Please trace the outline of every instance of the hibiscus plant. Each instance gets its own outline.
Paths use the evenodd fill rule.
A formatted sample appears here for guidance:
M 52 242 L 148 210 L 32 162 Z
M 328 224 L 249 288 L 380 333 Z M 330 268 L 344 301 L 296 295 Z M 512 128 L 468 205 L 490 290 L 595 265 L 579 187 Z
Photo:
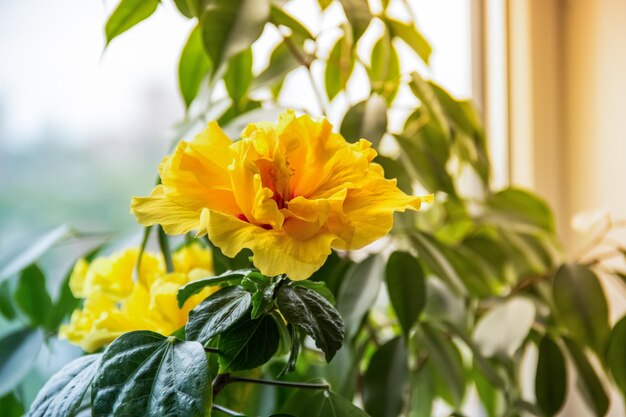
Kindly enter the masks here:
M 159 179 L 152 190 L 138 190 L 130 209 L 143 229 L 141 243 L 115 251 L 101 244 L 79 258 L 52 297 L 37 259 L 58 242 L 84 236 L 64 225 L 50 232 L 0 272 L 0 312 L 16 326 L 0 339 L 0 409 L 3 416 L 204 416 L 387 417 L 556 415 L 573 392 L 581 393 L 591 415 L 606 416 L 615 390 L 626 393 L 626 319 L 612 320 L 598 269 L 623 289 L 626 275 L 603 266 L 603 259 L 587 255 L 568 261 L 561 250 L 551 209 L 536 195 L 515 187 L 493 190 L 487 144 L 479 113 L 469 101 L 458 100 L 424 76 L 432 49 L 417 28 L 407 0 L 318 0 L 316 21 L 340 14 L 344 19 L 315 27 L 295 19 L 289 0 L 171 0 L 181 14 L 195 23 L 178 61 L 180 89 L 187 116 L 177 128 L 172 152 L 158 166 Z M 52 376 L 33 399 L 25 394 L 29 369 L 44 343 L 58 338 L 80 346 L 84 353 Z M 107 44 L 160 8 L 160 0 L 121 0 L 105 24 Z M 318 101 L 290 110 L 283 103 L 285 79 L 298 76 L 311 87 Z M 278 39 L 264 70 L 252 71 L 259 54 L 255 46 L 265 30 Z M 355 102 L 350 80 L 360 74 L 369 87 L 365 99 Z M 413 61 L 399 60 L 399 51 L 413 56 Z M 601 245 L 610 228 L 592 241 Z M 626 253 L 617 245 L 608 255 Z M 409 98 L 399 106 L 399 95 Z

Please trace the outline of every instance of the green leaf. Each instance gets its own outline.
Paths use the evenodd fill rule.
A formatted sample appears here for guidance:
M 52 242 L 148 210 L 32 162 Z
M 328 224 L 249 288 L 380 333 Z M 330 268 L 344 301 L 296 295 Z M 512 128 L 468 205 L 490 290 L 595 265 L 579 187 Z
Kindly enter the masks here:
M 463 285 L 463 281 L 454 266 L 449 260 L 450 252 L 447 247 L 441 244 L 433 237 L 425 233 L 416 233 L 410 238 L 418 252 L 419 259 L 424 262 L 431 272 L 446 282 L 453 291 L 458 294 L 463 294 L 466 292 Z
M 564 403 L 567 387 L 567 370 L 564 356 L 559 347 L 548 335 L 544 336 L 539 345 L 539 352 L 535 382 L 535 392 L 537 404 L 544 413 L 548 416 L 553 416 L 560 410 Z
M 198 13 L 197 6 L 195 0 L 173 0 L 178 10 L 186 17 L 190 18 L 195 17 Z
M 399 38 L 403 41 L 427 64 L 429 63 L 430 56 L 432 52 L 432 48 L 428 42 L 417 29 L 413 24 L 405 23 L 385 16 L 384 20 L 392 36 Z
M 445 338 L 436 328 L 427 323 L 421 323 L 423 338 L 423 342 L 435 371 L 441 376 L 445 385 L 450 392 L 452 404 L 458 407 L 462 403 L 466 385 L 465 376 L 462 358 L 454 342 Z
M 340 0 L 349 23 L 352 27 L 355 43 L 361 37 L 366 30 L 373 16 L 371 14 L 367 0 Z
M 18 283 L 15 295 L 15 299 L 21 311 L 25 313 L 28 317 L 30 322 L 33 326 L 44 326 L 47 324 L 52 307 L 52 302 L 49 294 L 46 288 L 45 278 L 42 272 L 36 264 L 32 264 L 21 272 Z
M 612 331 L 609 340 L 607 348 L 606 359 L 608 370 L 609 368 L 616 384 L 626 396 L 626 317 L 624 317 L 619 321 L 617 322 Z
M 228 67 L 224 76 L 224 80 L 227 91 L 233 102 L 233 106 L 236 108 L 240 108 L 244 105 L 243 101 L 247 98 L 247 94 L 253 78 L 252 69 L 253 58 L 251 48 L 247 48 L 233 57 L 229 60 Z
M 355 67 L 355 57 L 352 48 L 352 41 L 350 36 L 344 35 L 338 39 L 331 50 L 329 57 L 326 62 L 325 75 L 325 87 L 329 101 L 332 101 L 340 91 L 345 89 L 348 81 Z
M 423 366 L 416 372 L 418 373 L 412 372 L 410 375 L 410 399 L 407 417 L 432 417 L 433 415 L 432 410 L 434 401 L 436 397 L 435 382 L 431 368 L 427 366 Z
M 594 412 L 596 416 L 603 417 L 607 413 L 609 406 L 609 399 L 605 390 L 596 372 L 583 351 L 574 340 L 567 338 L 562 338 L 573 361 L 577 372 L 577 385 L 583 397 L 587 403 Z
M 493 385 L 484 375 L 475 362 L 472 372 L 476 389 L 482 406 L 489 417 L 498 417 L 503 415 L 505 400 L 501 388 L 504 385 Z
M 220 336 L 218 343 L 218 349 L 220 353 L 218 361 L 221 373 L 255 368 L 264 364 L 276 353 L 279 343 L 279 331 L 276 323 L 272 317 L 266 315 L 254 320 L 245 321 L 234 326 Z
M 296 416 L 303 417 L 368 417 L 368 415 L 349 401 L 331 391 L 321 390 L 311 390 L 301 389 L 295 391 L 284 406 L 282 412 Z
M 375 352 L 371 359 L 365 374 L 363 395 L 364 409 L 371 417 L 397 417 L 404 407 L 404 388 L 408 375 L 408 356 L 405 339 L 396 337 L 383 345 Z
M 381 283 L 384 278 L 384 266 L 382 257 L 377 255 L 372 255 L 360 263 L 352 265 L 346 273 L 343 279 L 337 298 L 337 306 L 345 325 L 346 338 L 349 338 L 356 334 L 364 316 L 371 308 L 377 297 Z
M 106 42 L 107 45 L 116 37 L 152 15 L 159 4 L 159 0 L 121 0 L 116 8 L 112 13 L 108 19 L 105 26 Z
M 242 281 L 242 287 L 247 291 L 252 294 L 251 303 L 252 307 L 251 316 L 252 319 L 256 319 L 262 315 L 269 313 L 274 303 L 274 291 L 276 287 L 276 281 L 272 282 L 268 277 L 266 277 L 259 272 L 252 272 L 245 277 Z
M 217 276 L 199 279 L 191 282 L 181 287 L 178 291 L 177 298 L 179 306 L 181 308 L 189 298 L 203 289 L 208 286 L 216 286 L 226 284 L 232 284 L 240 282 L 243 277 L 257 270 L 251 269 L 242 269 L 233 271 L 229 270 Z
M 79 408 L 85 394 L 89 390 L 100 363 L 100 354 L 82 356 L 66 365 L 62 369 L 52 376 L 40 391 L 31 406 L 29 413 L 29 417 L 44 417 L 48 416 L 63 417 L 71 417 L 75 415 Z
M 197 95 L 201 85 L 207 76 L 211 68 L 211 62 L 203 49 L 201 30 L 197 25 L 190 34 L 188 39 L 182 51 L 179 61 L 178 70 L 179 88 L 186 107 L 189 107 L 192 102 Z
M 42 255 L 56 243 L 70 234 L 70 230 L 66 225 L 62 225 L 50 231 L 37 240 L 26 250 L 18 256 L 10 263 L 2 268 L 0 272 L 0 283 L 20 272 L 20 271 L 36 261 Z
M 255 89 L 265 87 L 272 87 L 281 84 L 284 80 L 287 74 L 293 70 L 301 66 L 302 64 L 294 55 L 284 40 L 274 49 L 270 57 L 268 67 L 261 72 L 253 81 L 252 85 L 252 89 Z
M 411 179 L 408 174 L 406 169 L 400 161 L 383 155 L 377 155 L 373 162 L 377 163 L 383 167 L 385 178 L 390 179 L 396 179 L 398 188 L 408 194 L 413 193 L 413 188 Z
M 565 264 L 557 270 L 553 283 L 553 295 L 558 316 L 569 332 L 570 336 L 577 341 L 594 349 L 599 355 L 603 356 L 604 350 L 609 333 L 607 302 L 598 278 L 593 271 L 583 265 Z
M 410 254 L 406 252 L 394 252 L 390 257 L 387 263 L 386 272 L 386 279 L 390 300 L 405 336 L 407 337 L 413 325 L 424 307 L 426 299 L 426 292 L 424 272 L 417 260 Z
M 444 110 L 431 84 L 425 80 L 416 72 L 411 74 L 412 79 L 409 84 L 409 86 L 414 94 L 420 101 L 430 116 L 430 120 L 446 136 L 450 136 L 450 127 Z
M 327 286 L 325 282 L 317 282 L 309 280 L 302 280 L 300 281 L 294 281 L 290 284 L 293 286 L 299 286 L 307 288 L 316 292 L 325 298 L 329 302 L 334 305 L 337 303 L 334 296 L 330 289 Z
M 387 129 L 387 105 L 385 100 L 381 96 L 374 94 L 364 101 L 358 103 L 349 109 L 343 119 L 340 130 L 341 134 L 350 142 L 354 143 L 361 139 L 366 139 L 371 142 L 376 148 Z
M 20 417 L 24 416 L 24 408 L 21 402 L 16 397 L 14 393 L 8 393 L 8 394 L 0 398 L 0 409 L 3 413 L 3 417 Z
M 204 10 L 201 16 L 200 21 L 202 32 L 203 45 L 213 65 L 213 72 L 216 73 L 228 59 L 246 49 L 260 36 L 270 15 L 270 0 L 213 0 Z
M 201 344 L 197 342 L 182 342 L 173 337 L 166 337 L 150 331 L 137 331 L 124 334 L 114 341 L 105 351 L 102 357 L 101 364 L 94 381 L 92 391 L 92 407 L 94 416 L 144 416 L 148 417 L 175 416 L 205 416 L 205 410 L 211 406 L 211 390 L 209 368 L 205 353 Z
M 521 189 L 510 187 L 506 189 L 494 194 L 488 203 L 490 207 L 510 219 L 536 226 L 548 232 L 555 232 L 555 222 L 553 214 L 546 202 L 536 195 Z
M 22 329 L 9 333 L 0 339 L 0 372 L 0 397 L 13 390 L 23 379 L 32 368 L 43 344 L 44 340 L 43 332 L 38 330 L 26 329 Z
M 400 62 L 396 51 L 386 30 L 375 44 L 372 51 L 368 73 L 372 86 L 373 91 L 377 93 L 386 99 L 388 104 L 391 104 L 397 93 L 400 85 Z
M 213 337 L 230 329 L 243 318 L 248 315 L 251 304 L 251 294 L 239 286 L 235 287 L 228 287 L 220 290 L 210 296 L 192 310 L 189 315 L 189 320 L 185 329 L 187 339 L 201 341 L 204 345 Z
M 6 281 L 1 283 L 0 284 L 0 313 L 4 317 L 9 320 L 13 320 L 16 316 L 17 313 L 14 304 L 11 285 L 11 281 Z
M 344 327 L 342 318 L 332 304 L 315 291 L 302 286 L 283 285 L 280 289 L 277 296 L 277 304 L 281 313 L 288 322 L 301 328 L 314 339 L 316 346 L 324 352 L 328 363 L 342 346 L 344 336 Z
M 270 13 L 270 20 L 274 25 L 279 26 L 279 25 L 287 27 L 291 30 L 293 35 L 297 36 L 304 39 L 315 39 L 311 33 L 305 26 L 292 16 L 280 7 L 272 3 Z

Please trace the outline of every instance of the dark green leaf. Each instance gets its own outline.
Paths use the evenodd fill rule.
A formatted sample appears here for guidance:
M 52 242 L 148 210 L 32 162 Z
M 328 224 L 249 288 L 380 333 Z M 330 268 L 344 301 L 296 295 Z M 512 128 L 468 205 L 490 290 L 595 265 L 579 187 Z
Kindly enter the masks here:
M 52 302 L 49 294 L 46 288 L 45 278 L 42 272 L 35 263 L 21 272 L 15 295 L 15 299 L 21 311 L 27 315 L 32 325 L 37 326 L 44 326 L 48 321 L 50 312 L 52 308 Z
M 356 334 L 364 316 L 371 308 L 377 297 L 381 283 L 384 278 L 384 261 L 381 256 L 374 255 L 369 257 L 360 263 L 352 265 L 345 275 L 337 297 L 337 306 L 342 318 L 344 319 L 346 335 L 349 338 Z
M 424 272 L 420 265 L 412 255 L 406 252 L 394 252 L 389 258 L 386 269 L 386 279 L 390 300 L 400 324 L 406 337 L 407 337 L 413 325 L 417 319 L 425 304 L 426 290 Z
M 11 283 L 9 280 L 4 282 L 0 283 L 0 312 L 6 319 L 11 320 L 16 317 L 16 312 L 13 299 L 12 292 Z
M 417 29 L 413 24 L 405 23 L 385 16 L 384 20 L 393 38 L 394 37 L 398 37 L 414 50 L 415 53 L 427 64 L 429 63 L 429 59 L 432 52 L 432 48 L 428 42 Z
M 503 415 L 504 396 L 501 389 L 503 385 L 493 385 L 484 375 L 475 362 L 473 370 L 473 374 L 475 386 L 482 405 L 489 417 L 498 417 Z
M 545 414 L 549 416 L 555 415 L 561 408 L 564 402 L 567 389 L 567 370 L 564 356 L 559 347 L 547 334 L 540 343 L 536 374 L 535 379 L 535 392 L 538 405 Z
M 329 101 L 332 101 L 337 94 L 342 90 L 346 88 L 347 83 L 353 71 L 355 64 L 355 59 L 352 47 L 352 42 L 350 36 L 345 35 L 338 39 L 331 50 L 329 57 L 326 62 L 325 75 L 325 87 Z
M 116 8 L 108 19 L 105 27 L 106 41 L 107 45 L 116 37 L 152 15 L 159 4 L 159 0 L 121 0 Z
M 300 417 L 368 417 L 368 415 L 349 401 L 331 391 L 321 390 L 309 390 L 301 389 L 295 391 L 284 406 L 282 412 Z
M 150 331 L 137 331 L 124 334 L 117 339 L 105 350 L 92 388 L 92 407 L 94 416 L 142 416 L 151 417 L 174 416 L 205 416 L 205 410 L 211 406 L 211 396 L 209 368 L 204 350 L 199 342 L 182 342 L 172 337 L 166 337 Z
M 396 179 L 398 188 L 408 194 L 413 193 L 412 181 L 402 163 L 397 160 L 382 155 L 378 155 L 374 161 L 383 167 L 385 178 L 390 179 Z
M 577 372 L 577 385 L 580 390 L 583 397 L 587 403 L 594 412 L 596 416 L 603 417 L 607 413 L 609 406 L 609 399 L 605 390 L 596 372 L 583 351 L 573 339 L 564 338 L 563 339 L 573 361 Z
M 316 346 L 324 352 L 328 363 L 342 346 L 344 335 L 344 327 L 342 318 L 332 304 L 315 291 L 302 286 L 285 285 L 280 288 L 277 297 L 277 304 L 281 313 L 288 322 L 301 328 L 315 340 Z
M 200 21 L 202 32 L 203 45 L 212 63 L 214 74 L 231 57 L 248 48 L 261 34 L 270 14 L 270 0 L 217 0 L 210 3 L 204 10 L 201 16 Z
M 0 398 L 0 409 L 3 413 L 3 417 L 22 417 L 24 414 L 24 408 L 22 404 L 16 397 L 14 393 L 8 393 L 8 394 Z
M 361 37 L 366 30 L 372 18 L 372 17 L 367 0 L 340 0 L 349 23 L 352 27 L 355 43 Z
M 385 98 L 390 105 L 396 95 L 400 84 L 400 62 L 396 51 L 386 30 L 381 37 L 375 44 L 373 48 L 368 72 L 373 91 L 379 94 Z
M 0 272 L 0 282 L 2 282 L 18 273 L 23 269 L 33 263 L 50 248 L 59 241 L 69 235 L 70 230 L 65 224 L 50 231 L 37 240 L 27 249 L 6 266 L 4 266 Z
M 270 20 L 273 24 L 277 26 L 281 25 L 286 27 L 291 30 L 293 35 L 305 39 L 313 39 L 314 37 L 306 27 L 282 8 L 272 3 L 270 13 Z
M 227 91 L 233 102 L 233 106 L 236 108 L 241 108 L 246 97 L 253 78 L 252 69 L 253 58 L 251 48 L 247 48 L 234 56 L 229 60 L 228 67 L 224 76 L 224 80 Z
M 264 276 L 259 272 L 252 272 L 245 277 L 242 281 L 242 285 L 245 290 L 252 294 L 251 303 L 252 307 L 251 316 L 252 319 L 256 319 L 262 315 L 267 314 L 272 307 L 274 302 L 274 291 L 276 286 L 276 282 L 271 282 L 269 278 Z
M 251 294 L 239 286 L 222 289 L 210 296 L 192 310 L 189 315 L 189 320 L 186 326 L 186 337 L 190 340 L 196 340 L 206 344 L 211 338 L 232 328 L 239 320 L 248 315 L 251 304 Z
M 181 308 L 190 297 L 199 292 L 204 288 L 208 286 L 214 286 L 226 284 L 231 284 L 240 282 L 243 277 L 256 270 L 252 269 L 240 269 L 242 270 L 226 271 L 219 275 L 212 277 L 204 278 L 193 281 L 181 287 L 178 291 L 177 298 L 179 306 Z
M 291 347 L 289 355 L 287 362 L 284 367 L 281 371 L 278 376 L 280 377 L 292 372 L 296 369 L 297 360 L 299 356 L 301 344 L 300 330 L 295 326 L 289 323 L 288 330 L 290 334 L 291 342 Z
M 320 6 L 321 9 L 324 10 L 331 4 L 332 4 L 333 0 L 318 0 L 318 2 Z
M 81 404 L 83 397 L 90 387 L 99 365 L 101 355 L 97 354 L 80 357 L 66 365 L 62 369 L 52 376 L 40 391 L 31 406 L 29 413 L 29 417 L 44 417 L 48 416 L 63 417 L 71 417 L 75 415 Z
M 254 320 L 244 321 L 231 328 L 220 336 L 218 343 L 220 373 L 228 372 L 240 370 L 253 369 L 266 363 L 274 355 L 278 348 L 279 342 L 279 333 L 277 325 L 272 317 L 266 315 Z
M 408 354 L 406 348 L 406 342 L 400 337 L 396 337 L 383 345 L 375 352 L 371 359 L 365 374 L 363 397 L 365 411 L 372 417 L 398 417 L 404 406 L 404 387 L 408 374 Z
M 43 344 L 44 340 L 43 332 L 37 330 L 24 329 L 15 331 L 4 336 L 0 341 L 0 382 L 0 397 L 11 391 L 20 383 L 33 366 Z
M 186 17 L 191 18 L 196 16 L 198 11 L 196 8 L 195 0 L 174 0 L 174 2 L 179 11 Z
M 385 100 L 380 96 L 375 94 L 371 96 L 366 100 L 358 103 L 349 109 L 343 119 L 340 130 L 341 134 L 350 142 L 356 142 L 360 139 L 365 139 L 371 142 L 376 148 L 387 129 L 387 105 Z
M 433 402 L 436 397 L 435 382 L 431 368 L 423 365 L 416 373 L 412 372 L 410 375 L 411 388 L 410 386 L 410 399 L 408 417 L 432 417 Z
M 197 95 L 201 85 L 207 76 L 211 68 L 211 62 L 205 52 L 202 43 L 201 29 L 197 26 L 191 33 L 182 51 L 179 62 L 178 69 L 179 87 L 186 106 L 187 108 Z
M 607 366 L 610 370 L 617 385 L 626 396 L 626 317 L 623 317 L 614 327 L 610 336 L 607 348 L 606 358 Z
M 212 251 L 213 255 L 213 266 L 215 274 L 223 274 L 232 271 L 236 271 L 244 269 L 249 269 L 253 266 L 250 260 L 252 253 L 249 249 L 243 249 L 233 258 L 228 257 L 223 254 L 220 248 L 214 245 L 209 239 L 205 237 L 204 241 Z M 241 128 L 245 127 L 245 123 Z
M 608 314 L 607 302 L 598 278 L 593 271 L 583 265 L 567 264 L 560 267 L 554 278 L 553 287 L 554 301 L 562 324 L 566 326 L 572 338 L 594 349 L 598 354 L 603 355 L 607 339 L 609 335 Z
M 433 237 L 425 233 L 417 233 L 412 236 L 412 241 L 418 252 L 419 259 L 425 263 L 430 271 L 447 283 L 452 290 L 458 294 L 464 294 L 465 290 L 463 286 L 463 281 L 453 265 L 448 258 L 450 257 L 450 251 L 446 247 L 442 245 Z
M 329 302 L 334 305 L 337 303 L 333 294 L 324 282 L 318 282 L 307 280 L 303 280 L 301 281 L 293 281 L 291 285 L 295 286 L 299 286 L 307 288 L 316 292 L 325 298 Z

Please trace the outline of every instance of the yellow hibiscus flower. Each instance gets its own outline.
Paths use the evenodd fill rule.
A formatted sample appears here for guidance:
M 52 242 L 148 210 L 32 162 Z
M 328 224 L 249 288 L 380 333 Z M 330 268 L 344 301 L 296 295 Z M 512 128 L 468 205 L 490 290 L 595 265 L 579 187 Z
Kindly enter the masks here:
M 272 276 L 284 273 L 294 280 L 306 279 L 322 266 L 332 248 L 346 250 L 361 248 L 387 234 L 393 225 L 393 212 L 419 208 L 425 197 L 408 196 L 396 187 L 396 180 L 385 179 L 382 167 L 372 161 L 377 154 L 368 141 L 363 139 L 356 143 L 350 144 L 340 135 L 332 132 L 332 127 L 327 120 L 315 121 L 307 115 L 298 117 L 290 111 L 281 115 L 277 123 L 254 123 L 247 126 L 240 141 L 232 142 L 214 121 L 190 142 L 181 142 L 172 155 L 167 156 L 159 166 L 161 181 L 148 197 L 133 197 L 131 211 L 144 226 L 160 224 L 168 234 L 180 234 L 195 230 L 199 237 L 208 233 L 209 239 L 229 257 L 233 257 L 244 248 L 252 249 L 254 265 L 265 275 Z
M 100 257 L 89 263 L 82 258 L 75 264 L 70 279 L 70 288 L 75 297 L 84 299 L 83 306 L 73 312 L 69 323 L 60 327 L 60 337 L 80 346 L 87 352 L 92 352 L 110 343 L 123 333 L 136 330 L 149 330 L 168 335 L 185 325 L 190 311 L 218 288 L 207 287 L 187 300 L 182 308 L 178 308 L 177 297 L 178 289 L 189 282 L 212 274 L 212 254 L 198 243 L 183 247 L 172 254 L 175 272 L 167 274 L 161 256 L 145 251 L 142 256 L 138 279 L 132 278 L 139 251 L 133 248 L 105 257 Z

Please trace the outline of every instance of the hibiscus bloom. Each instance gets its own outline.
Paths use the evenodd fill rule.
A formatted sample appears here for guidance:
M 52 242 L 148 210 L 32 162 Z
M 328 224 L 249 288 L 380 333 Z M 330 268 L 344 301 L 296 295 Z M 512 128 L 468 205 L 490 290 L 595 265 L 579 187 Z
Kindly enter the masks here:
M 198 236 L 205 235 L 229 257 L 233 257 L 245 247 L 253 251 L 253 264 L 266 276 L 285 274 L 295 280 L 306 279 L 321 267 L 333 248 L 343 250 L 359 249 L 387 234 L 393 225 L 393 212 L 408 209 L 418 209 L 424 198 L 407 195 L 397 188 L 395 180 L 385 179 L 382 167 L 372 161 L 377 154 L 369 141 L 362 139 L 355 143 L 349 143 L 339 134 L 332 132 L 332 127 L 327 120 L 316 121 L 306 115 L 298 117 L 289 110 L 281 115 L 277 123 L 261 122 L 248 125 L 239 141 L 232 142 L 214 121 L 190 142 L 181 142 L 172 155 L 167 156 L 159 166 L 161 181 L 148 197 L 133 197 L 131 211 L 143 226 L 160 224 L 168 234 L 180 234 L 195 230 Z

